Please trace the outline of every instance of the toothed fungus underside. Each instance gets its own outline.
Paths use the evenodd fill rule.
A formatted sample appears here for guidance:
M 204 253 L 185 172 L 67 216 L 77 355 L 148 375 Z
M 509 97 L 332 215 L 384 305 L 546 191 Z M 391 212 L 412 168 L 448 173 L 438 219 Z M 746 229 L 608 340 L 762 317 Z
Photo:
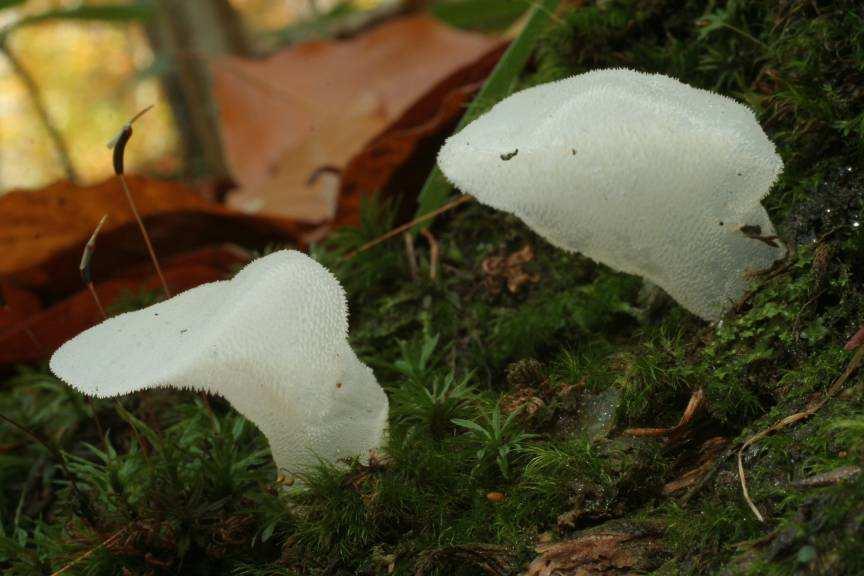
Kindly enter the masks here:
M 342 287 L 332 274 L 308 256 L 296 251 L 280 251 L 251 262 L 231 280 L 201 285 L 148 308 L 111 318 L 68 341 L 51 357 L 50 368 L 60 378 L 84 394 L 100 397 L 111 397 L 151 388 L 166 387 L 190 389 L 221 395 L 246 418 L 255 423 L 268 439 L 278 469 L 290 472 L 301 471 L 321 459 L 328 462 L 355 456 L 366 459 L 370 450 L 380 446 L 384 438 L 389 402 L 370 369 L 360 362 L 348 343 L 347 303 Z
M 514 214 L 553 244 L 568 251 L 575 251 L 623 272 L 639 275 L 656 283 L 687 309 L 707 320 L 716 320 L 746 292 L 746 272 L 764 269 L 786 254 L 761 203 L 780 173 L 783 163 L 750 109 L 724 96 L 694 88 L 666 76 L 617 68 L 590 72 L 515 93 L 446 141 L 437 162 L 453 185 L 491 207 Z

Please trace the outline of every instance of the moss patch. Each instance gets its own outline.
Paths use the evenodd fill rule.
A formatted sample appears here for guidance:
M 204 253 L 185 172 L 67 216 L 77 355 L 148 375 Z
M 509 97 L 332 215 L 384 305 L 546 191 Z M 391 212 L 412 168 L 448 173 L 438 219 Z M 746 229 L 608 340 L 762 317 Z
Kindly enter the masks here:
M 350 297 L 353 346 L 387 389 L 392 401 L 390 447 L 380 460 L 346 470 L 322 467 L 302 479 L 307 489 L 277 487 L 263 438 L 222 402 L 176 392 L 147 392 L 118 402 L 86 402 L 38 367 L 3 383 L 0 412 L 22 422 L 62 450 L 76 489 L 51 451 L 10 428 L 0 428 L 0 566 L 9 574 L 48 574 L 90 551 L 74 568 L 85 574 L 404 574 L 478 574 L 486 565 L 513 574 L 534 558 L 537 541 L 566 538 L 616 519 L 649 524 L 663 535 L 659 574 L 714 574 L 861 573 L 864 473 L 818 487 L 806 483 L 816 475 L 864 464 L 864 443 L 860 442 L 864 389 L 860 375 L 811 419 L 763 440 L 749 450 L 745 461 L 752 496 L 769 521 L 758 523 L 742 498 L 731 450 L 720 451 L 706 478 L 677 493 L 663 488 L 697 466 L 705 441 L 721 436 L 729 447 L 801 408 L 824 391 L 850 359 L 841 346 L 864 320 L 864 162 L 863 21 L 856 0 L 813 2 L 610 0 L 567 9 L 555 18 L 522 84 L 526 86 L 599 67 L 624 66 L 670 74 L 692 84 L 731 95 L 752 105 L 786 161 L 785 175 L 765 203 L 793 250 L 783 269 L 754 280 L 752 295 L 716 327 L 706 325 L 661 297 L 649 304 L 640 281 L 551 247 L 511 217 L 474 204 L 438 220 L 433 230 L 441 251 L 433 281 L 431 253 L 426 239 L 417 238 L 415 275 L 398 241 L 344 261 L 341 255 L 393 226 L 394 208 L 368 202 L 360 229 L 342 231 L 312 253 L 338 275 Z M 684 437 L 674 442 L 621 436 L 624 428 L 674 426 L 696 388 L 706 391 L 706 405 Z M 512 290 L 483 263 L 526 249 L 533 255 L 520 266 L 530 279 Z

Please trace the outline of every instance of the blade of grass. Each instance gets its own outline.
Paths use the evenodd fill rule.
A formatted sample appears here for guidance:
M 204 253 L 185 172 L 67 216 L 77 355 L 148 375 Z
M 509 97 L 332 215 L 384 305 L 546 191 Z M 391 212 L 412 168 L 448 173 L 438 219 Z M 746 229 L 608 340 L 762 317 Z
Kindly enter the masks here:
M 560 0 L 537 0 L 524 28 L 520 34 L 511 44 L 458 124 L 457 131 L 484 113 L 496 103 L 511 93 L 518 77 L 528 61 L 539 38 Z M 448 201 L 452 187 L 438 167 L 436 166 L 429 175 L 419 195 L 419 206 L 415 217 L 420 217 L 439 208 Z M 414 232 L 429 226 L 431 219 L 427 219 L 415 227 Z

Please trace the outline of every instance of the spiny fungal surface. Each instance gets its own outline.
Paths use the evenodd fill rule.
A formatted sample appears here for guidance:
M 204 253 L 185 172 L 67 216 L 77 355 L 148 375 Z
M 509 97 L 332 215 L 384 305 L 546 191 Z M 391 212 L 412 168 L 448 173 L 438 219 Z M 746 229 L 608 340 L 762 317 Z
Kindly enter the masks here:
M 516 215 L 555 246 L 580 253 L 623 272 L 639 275 L 656 283 L 687 309 L 707 320 L 717 320 L 746 292 L 748 271 L 764 270 L 786 254 L 761 203 L 782 170 L 782 161 L 749 108 L 727 97 L 687 85 L 667 76 L 609 68 L 526 89 L 507 98 L 445 142 L 437 161 L 448 179 L 463 192 L 474 195 L 481 203 Z
M 84 394 L 108 398 L 149 388 L 168 387 L 198 390 L 222 396 L 266 435 L 279 470 L 296 473 L 321 460 L 332 463 L 347 457 L 367 458 L 370 450 L 380 447 L 384 439 L 388 413 L 388 399 L 372 373 L 356 356 L 347 341 L 348 330 L 346 297 L 340 284 L 328 270 L 301 252 L 282 250 L 251 262 L 230 281 L 218 281 L 196 287 L 148 308 L 110 318 L 65 343 L 51 358 L 50 369 L 60 378 Z

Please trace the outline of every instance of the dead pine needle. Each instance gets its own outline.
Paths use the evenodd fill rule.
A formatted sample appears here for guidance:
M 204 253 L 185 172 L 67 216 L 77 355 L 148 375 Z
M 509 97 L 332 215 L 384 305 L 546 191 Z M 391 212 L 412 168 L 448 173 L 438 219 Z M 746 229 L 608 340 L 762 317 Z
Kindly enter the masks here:
M 737 459 L 738 470 L 743 496 L 751 510 L 760 522 L 765 522 L 764 517 L 753 501 L 749 493 L 743 461 L 743 457 L 747 449 L 763 438 L 774 432 L 778 431 L 810 417 L 823 407 L 845 384 L 848 379 L 864 362 L 864 346 L 858 348 L 844 371 L 832 384 L 823 396 L 817 400 L 812 402 L 803 410 L 785 417 L 748 438 L 738 450 Z
M 364 252 L 384 242 L 409 230 L 419 224 L 434 218 L 439 215 L 455 208 L 460 205 L 474 200 L 473 196 L 465 194 L 428 213 L 422 215 L 412 220 L 393 229 L 381 236 L 364 244 L 355 250 L 348 253 L 343 256 L 343 260 L 350 260 L 360 253 Z
M 109 148 L 113 148 L 113 165 L 115 173 L 118 177 L 133 215 L 139 227 L 150 257 L 161 283 L 166 297 L 172 297 L 148 233 L 138 211 L 124 174 L 125 152 L 126 146 L 133 133 L 132 124 L 153 107 L 149 106 L 134 116 L 126 123 L 118 134 L 108 144 Z

